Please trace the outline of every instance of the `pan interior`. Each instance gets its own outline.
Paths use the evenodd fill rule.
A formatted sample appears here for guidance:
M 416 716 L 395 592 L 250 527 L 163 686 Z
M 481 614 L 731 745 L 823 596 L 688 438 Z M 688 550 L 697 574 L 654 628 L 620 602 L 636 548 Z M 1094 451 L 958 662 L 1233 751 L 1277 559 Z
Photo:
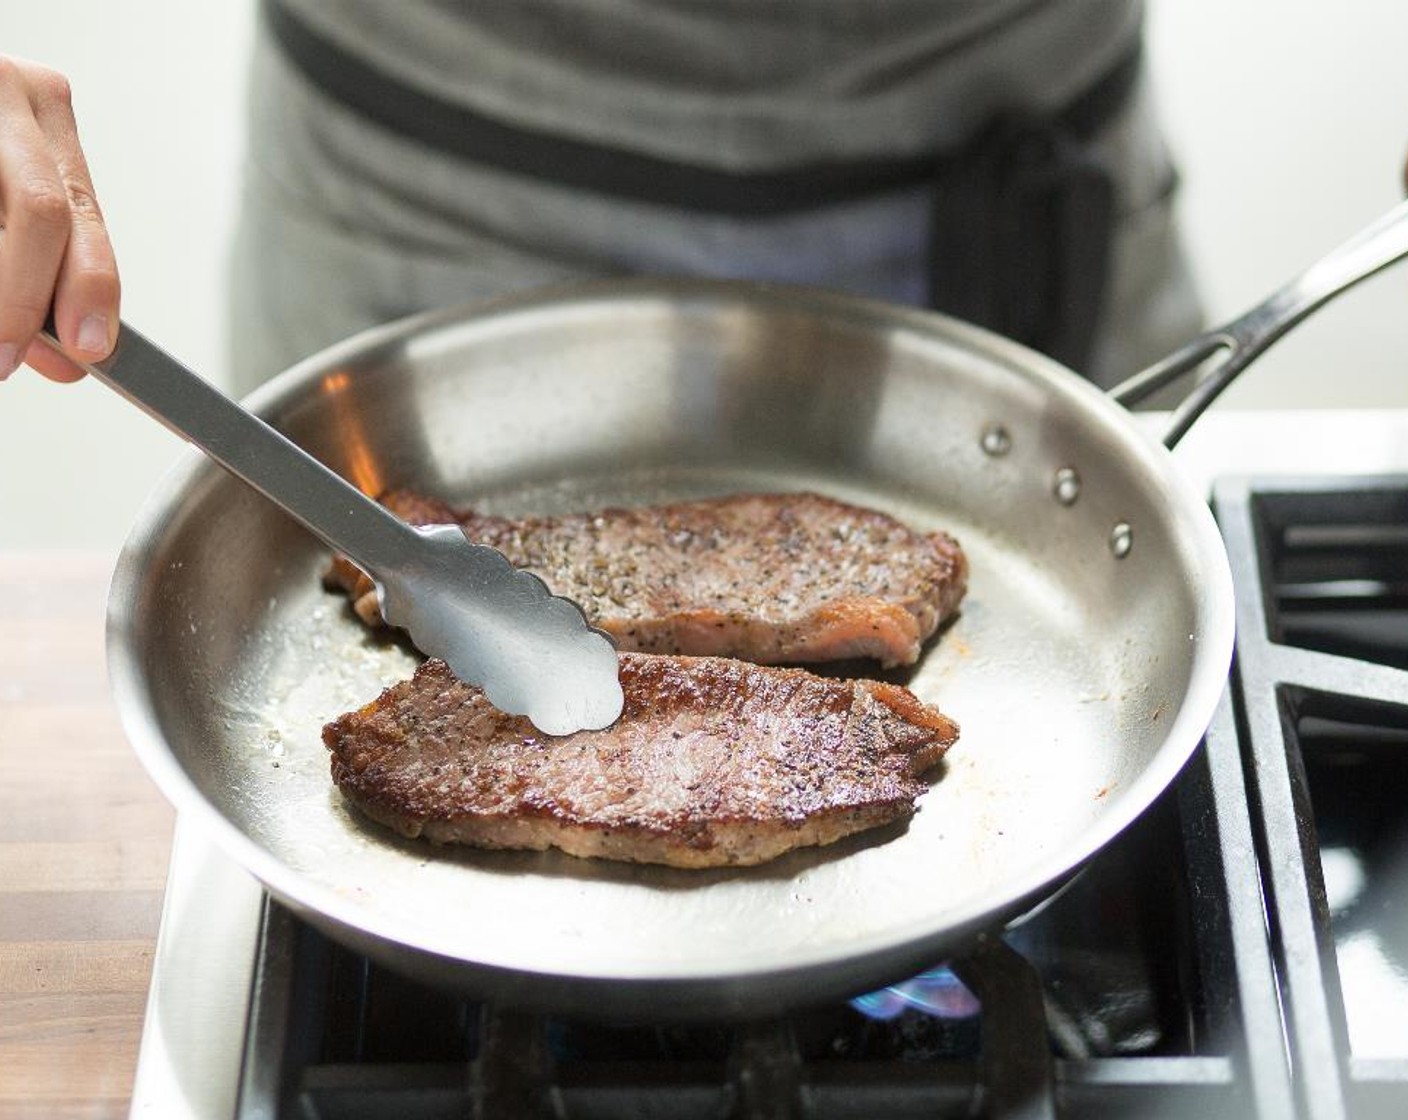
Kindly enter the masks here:
M 266 418 L 368 491 L 409 484 L 496 512 L 551 512 L 736 492 L 811 489 L 887 511 L 922 529 L 947 528 L 966 548 L 973 576 L 960 618 L 932 642 L 915 668 L 891 675 L 959 721 L 963 733 L 911 823 L 746 870 L 690 872 L 542 854 L 451 850 L 399 839 L 350 810 L 330 782 L 321 726 L 413 670 L 413 652 L 367 632 L 319 581 L 327 551 L 260 498 L 205 463 L 184 463 L 147 507 L 120 564 L 112 599 L 114 679 L 144 760 L 183 813 L 203 821 L 281 897 L 369 936 L 461 961 L 547 975 L 644 978 L 768 972 L 905 945 L 938 958 L 960 923 L 1008 914 L 1087 856 L 1162 789 L 1197 741 L 1209 678 L 1225 671 L 1216 550 L 1158 458 L 1094 392 L 1019 348 L 942 319 L 784 289 L 623 288 L 509 304 L 492 314 L 435 316 L 355 340 L 286 374 L 255 399 Z M 1130 554 L 1118 559 L 1110 541 L 1119 523 L 1132 527 Z

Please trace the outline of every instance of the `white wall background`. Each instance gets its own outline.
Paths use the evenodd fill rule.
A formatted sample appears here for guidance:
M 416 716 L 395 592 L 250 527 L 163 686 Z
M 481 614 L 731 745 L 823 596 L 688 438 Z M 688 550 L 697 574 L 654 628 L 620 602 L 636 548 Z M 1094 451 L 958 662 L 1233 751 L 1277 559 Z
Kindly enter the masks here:
M 1190 246 L 1212 315 L 1222 319 L 1239 312 L 1397 200 L 1408 143 L 1408 4 L 1398 0 L 1150 0 L 1150 53 L 1171 135 L 1184 169 L 1183 211 Z M 69 74 L 86 149 L 122 264 L 125 318 L 217 382 L 222 378 L 224 263 L 240 166 L 244 64 L 255 9 L 252 0 L 204 4 L 170 0 L 0 0 L 0 50 L 44 61 Z M 0 548 L 117 548 L 146 493 L 180 450 L 179 442 L 95 382 L 59 388 L 23 369 L 0 387 Z M 1377 278 L 1298 329 L 1252 370 L 1219 407 L 1408 407 L 1408 270 L 1407 266 Z
M 238 186 L 244 69 L 254 12 L 253 0 L 196 3 L 170 0 L 0 0 L 0 51 L 42 61 L 69 75 L 84 148 L 116 248 L 123 282 L 123 316 L 195 368 L 217 379 L 222 375 L 224 262 Z M 118 548 L 146 493 L 185 445 L 91 378 L 73 386 L 55 386 L 23 367 L 0 385 L 0 548 Z
M 1185 173 L 1180 214 L 1210 314 L 1218 322 L 1237 315 L 1403 197 L 1402 170 L 1408 158 L 1408 69 L 1403 60 L 1408 37 L 1408 2 L 1392 0 L 1151 0 L 1149 26 L 1152 60 L 1168 131 Z M 1295 329 L 1234 386 L 1217 407 L 1408 407 L 1408 263 L 1369 280 Z

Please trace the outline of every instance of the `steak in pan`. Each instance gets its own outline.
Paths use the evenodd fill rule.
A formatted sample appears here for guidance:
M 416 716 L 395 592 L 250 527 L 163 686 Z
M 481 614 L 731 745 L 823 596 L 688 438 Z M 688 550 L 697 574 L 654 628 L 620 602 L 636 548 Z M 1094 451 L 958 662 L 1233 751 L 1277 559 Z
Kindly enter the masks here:
M 848 835 L 911 817 L 927 783 L 923 778 L 958 737 L 956 724 L 900 686 L 873 681 L 824 678 L 801 669 L 761 667 L 736 660 L 622 653 L 619 661 L 626 708 L 610 728 L 554 738 L 542 736 L 524 717 L 505 715 L 435 658 L 422 664 L 412 679 L 394 684 L 367 706 L 338 718 L 323 729 L 335 783 L 363 813 L 409 837 L 488 848 L 544 850 L 553 846 L 574 855 L 695 868 L 759 864 L 798 847 L 828 844 Z
M 956 610 L 966 590 L 967 561 L 957 542 L 943 532 L 919 533 L 885 514 L 812 493 L 756 494 L 564 515 L 505 518 L 456 509 L 435 498 L 403 490 L 385 494 L 383 504 L 411 524 L 460 523 L 471 540 L 498 548 L 515 566 L 538 574 L 554 594 L 576 600 L 592 623 L 612 635 L 620 649 L 641 652 L 735 657 L 761 664 L 818 662 L 871 657 L 887 667 L 915 663 L 923 644 Z M 327 575 L 328 582 L 347 591 L 364 622 L 381 623 L 372 582 L 345 558 L 336 557 Z

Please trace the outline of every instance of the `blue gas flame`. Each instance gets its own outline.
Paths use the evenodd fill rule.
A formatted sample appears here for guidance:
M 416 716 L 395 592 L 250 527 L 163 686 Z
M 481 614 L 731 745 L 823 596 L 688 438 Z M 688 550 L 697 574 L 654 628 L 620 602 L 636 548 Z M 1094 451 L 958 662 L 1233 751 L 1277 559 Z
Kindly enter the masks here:
M 881 1021 L 890 1021 L 911 1008 L 922 1013 L 945 1019 L 966 1019 L 979 1014 L 981 1007 L 977 998 L 947 967 L 936 967 L 901 983 L 852 999 L 849 1004 L 864 1016 Z

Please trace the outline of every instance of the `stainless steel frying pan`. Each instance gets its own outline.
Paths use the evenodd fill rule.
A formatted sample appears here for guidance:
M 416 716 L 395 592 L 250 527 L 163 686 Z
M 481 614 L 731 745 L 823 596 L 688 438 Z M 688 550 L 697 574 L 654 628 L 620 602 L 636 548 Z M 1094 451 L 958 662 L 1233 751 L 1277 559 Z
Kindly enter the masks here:
M 1122 407 L 1064 368 L 1007 340 L 941 316 L 792 287 L 658 281 L 604 283 L 416 318 L 362 335 L 287 371 L 249 401 L 266 420 L 368 492 L 407 484 L 497 512 L 549 512 L 749 490 L 815 489 L 955 533 L 969 553 L 973 578 L 961 615 L 903 680 L 962 724 L 962 737 L 911 824 L 743 871 L 689 872 L 535 854 L 443 850 L 397 839 L 348 808 L 330 782 L 320 726 L 412 670 L 413 654 L 367 633 L 319 582 L 326 550 L 272 506 L 193 452 L 145 506 L 120 560 L 110 596 L 110 672 L 131 741 L 166 795 L 285 903 L 339 940 L 420 977 L 567 1013 L 672 1016 L 756 1014 L 876 987 L 928 966 L 1043 898 L 1135 819 L 1174 778 L 1200 739 L 1225 682 L 1233 636 L 1232 593 L 1223 546 L 1206 506 L 1163 447 L 1139 434 Z M 1399 210 L 1244 319 L 1201 340 L 1114 395 L 1131 401 L 1217 349 L 1233 374 L 1283 329 L 1344 285 L 1408 251 L 1408 216 Z M 1170 444 L 1215 393 L 1202 388 L 1174 423 Z

